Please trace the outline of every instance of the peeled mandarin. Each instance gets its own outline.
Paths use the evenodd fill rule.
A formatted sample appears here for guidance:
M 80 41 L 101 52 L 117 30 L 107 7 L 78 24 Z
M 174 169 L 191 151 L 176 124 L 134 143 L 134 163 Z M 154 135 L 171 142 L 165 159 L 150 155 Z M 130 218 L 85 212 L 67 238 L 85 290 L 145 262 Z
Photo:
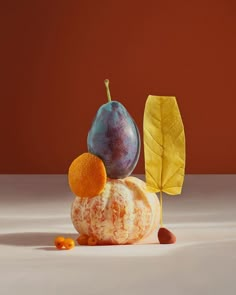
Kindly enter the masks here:
M 106 182 L 107 177 L 106 174 L 106 170 L 103 161 L 98 157 L 90 153 L 84 153 L 76 158 L 72 163 L 69 168 L 68 179 L 69 177 L 69 184 L 72 191 L 75 195 L 82 197 L 93 197 L 100 194 L 104 189 Z
M 88 245 L 88 239 L 89 237 L 87 235 L 83 234 L 84 235 L 80 235 L 77 239 L 78 244 L 81 245 Z
M 96 237 L 98 241 L 97 245 L 126 244 L 132 244 L 148 237 L 156 230 L 160 221 L 160 203 L 155 193 L 147 193 L 145 182 L 135 177 L 128 177 L 123 179 L 108 179 L 103 192 L 99 195 L 92 198 L 84 198 L 78 197 L 74 198 L 71 210 L 71 219 L 75 228 L 80 235 L 86 235 Z
M 64 245 L 67 250 L 69 250 L 75 247 L 75 243 L 73 239 L 69 238 L 66 238 L 64 241 Z
M 56 238 L 54 242 L 55 245 L 57 249 L 62 249 L 64 246 L 64 242 L 65 238 L 61 236 L 60 236 L 56 237 Z

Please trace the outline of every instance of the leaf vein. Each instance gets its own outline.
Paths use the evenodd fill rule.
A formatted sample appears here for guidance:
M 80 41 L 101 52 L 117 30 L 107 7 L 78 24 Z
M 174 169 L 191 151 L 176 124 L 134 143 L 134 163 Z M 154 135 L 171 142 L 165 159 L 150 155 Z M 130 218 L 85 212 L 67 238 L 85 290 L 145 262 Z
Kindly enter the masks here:
M 163 149 L 163 145 L 158 142 L 153 136 L 148 129 L 144 127 L 144 131 L 148 132 L 146 133 L 149 134 L 150 137 Z

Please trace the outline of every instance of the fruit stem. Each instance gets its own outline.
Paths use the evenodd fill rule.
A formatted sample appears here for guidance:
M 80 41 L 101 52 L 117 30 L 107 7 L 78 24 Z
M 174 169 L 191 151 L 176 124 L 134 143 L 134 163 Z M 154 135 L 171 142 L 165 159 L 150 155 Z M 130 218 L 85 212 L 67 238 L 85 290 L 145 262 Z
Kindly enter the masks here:
M 109 81 L 110 80 L 106 79 L 104 81 L 107 93 L 108 102 L 111 102 L 112 98 L 111 100 L 111 96 L 109 88 Z
M 160 226 L 163 227 L 163 206 L 162 195 L 162 191 L 160 191 Z

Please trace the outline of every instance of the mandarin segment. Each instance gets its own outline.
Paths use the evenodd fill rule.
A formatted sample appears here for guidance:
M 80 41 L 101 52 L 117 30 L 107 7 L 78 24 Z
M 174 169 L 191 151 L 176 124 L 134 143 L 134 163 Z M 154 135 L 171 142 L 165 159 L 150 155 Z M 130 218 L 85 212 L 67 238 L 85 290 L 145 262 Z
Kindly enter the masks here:
M 68 178 L 70 187 L 73 193 L 78 196 L 83 197 L 93 197 L 100 194 L 104 189 L 106 182 L 107 177 L 106 174 L 106 170 L 103 161 L 98 157 L 90 153 L 84 153 L 76 158 L 72 163 L 69 168 Z
M 88 245 L 91 246 L 96 246 L 98 242 L 96 238 L 92 236 L 88 238 Z
M 88 245 L 88 239 L 89 237 L 87 235 L 83 234 L 81 235 L 77 238 L 77 241 L 80 246 L 81 245 Z

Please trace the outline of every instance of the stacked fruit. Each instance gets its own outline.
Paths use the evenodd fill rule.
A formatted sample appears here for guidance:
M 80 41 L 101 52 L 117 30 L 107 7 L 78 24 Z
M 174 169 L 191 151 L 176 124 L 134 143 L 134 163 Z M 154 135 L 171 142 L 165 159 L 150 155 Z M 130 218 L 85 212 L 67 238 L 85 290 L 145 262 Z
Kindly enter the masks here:
M 105 79 L 105 84 L 108 98 L 108 102 L 100 107 L 95 117 L 87 138 L 88 152 L 81 155 L 73 161 L 69 169 L 69 184 L 72 191 L 76 196 L 72 206 L 72 211 L 71 213 L 72 221 L 76 229 L 80 234 L 78 241 L 82 245 L 111 244 L 123 244 L 134 243 L 147 236 L 157 227 L 159 221 L 160 215 L 159 201 L 155 194 L 147 192 L 145 183 L 137 178 L 129 176 L 134 169 L 138 161 L 140 153 L 140 137 L 137 125 L 123 105 L 116 101 L 112 101 L 109 89 L 109 81 Z

